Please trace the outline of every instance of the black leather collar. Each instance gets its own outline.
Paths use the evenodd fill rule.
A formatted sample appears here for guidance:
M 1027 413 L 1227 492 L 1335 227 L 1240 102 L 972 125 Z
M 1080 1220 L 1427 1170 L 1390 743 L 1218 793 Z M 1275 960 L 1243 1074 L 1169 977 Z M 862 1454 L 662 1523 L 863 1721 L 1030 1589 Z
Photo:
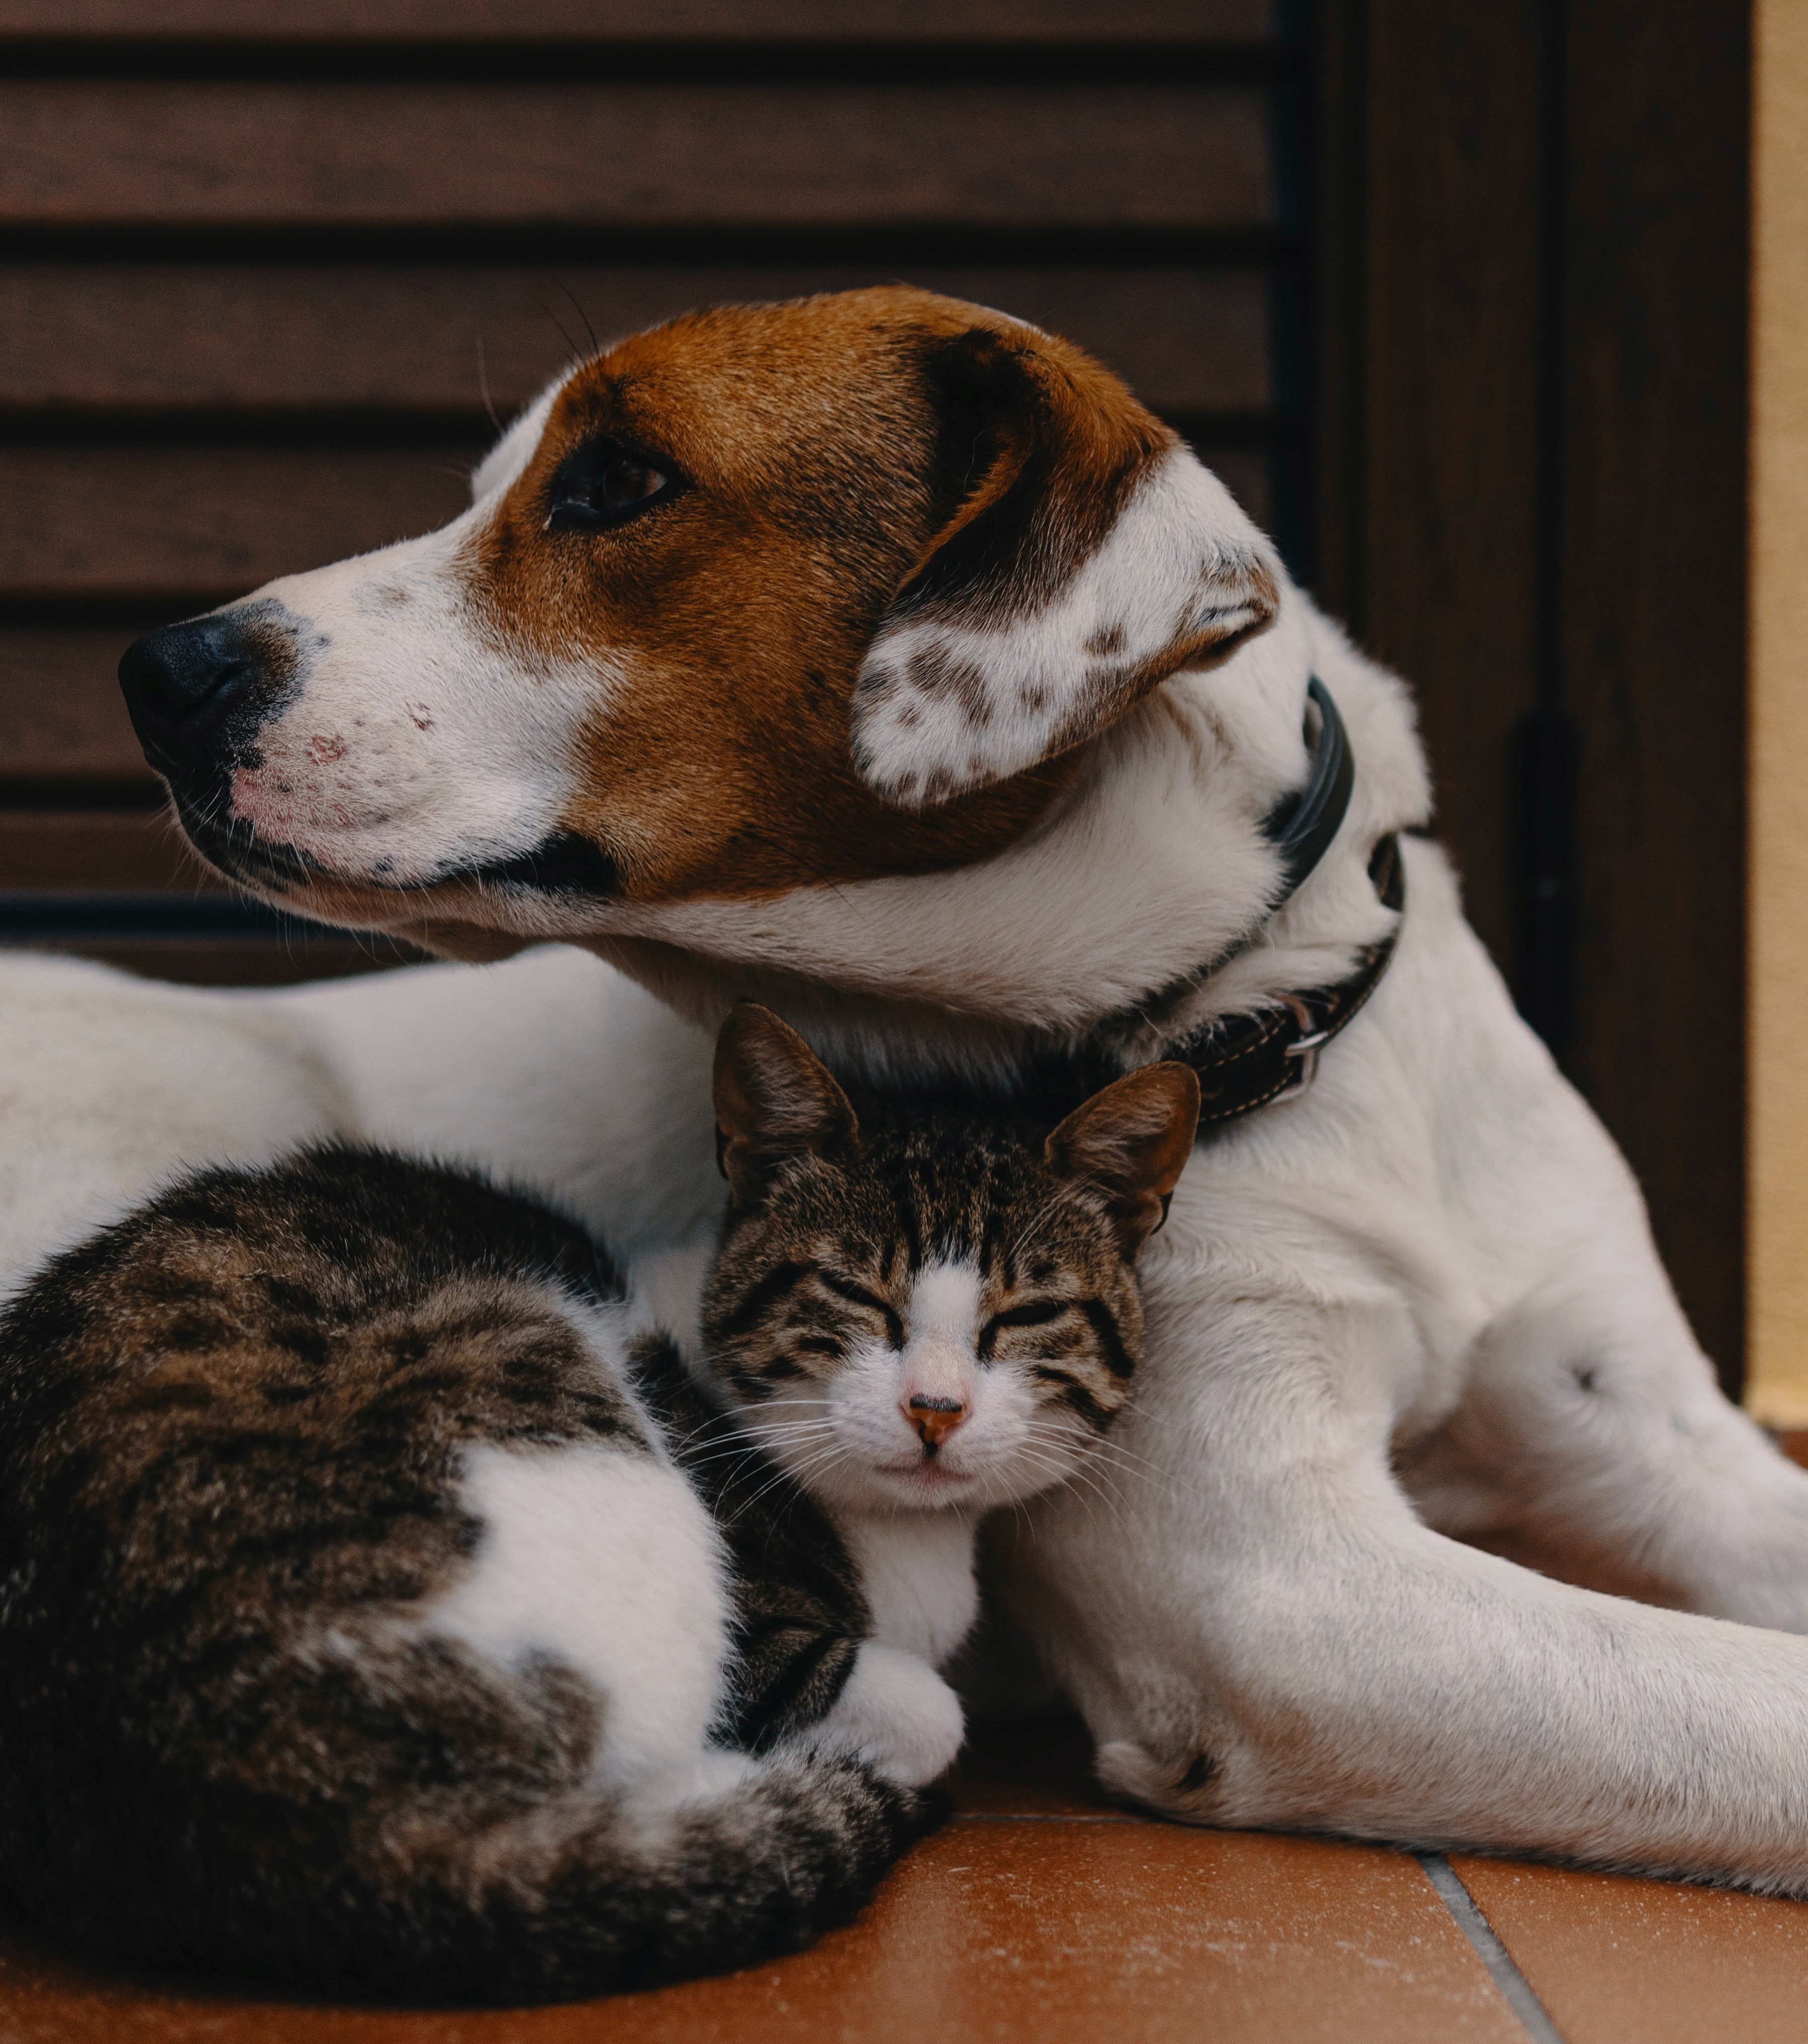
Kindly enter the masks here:
M 1148 1041 L 1148 1029 L 1167 1011 L 1176 1010 L 1217 971 L 1247 948 L 1322 859 L 1345 819 L 1354 788 L 1353 759 L 1345 726 L 1329 690 L 1315 674 L 1308 682 L 1308 701 L 1318 711 L 1319 732 L 1307 784 L 1276 807 L 1263 827 L 1282 855 L 1284 888 L 1256 928 L 1197 972 L 1096 1027 L 1088 1043 L 1075 1055 L 1040 1059 L 1031 1080 L 1031 1092 L 1044 1103 L 1074 1102 L 1149 1057 L 1112 1057 L 1112 1042 Z M 1281 997 L 1276 1005 L 1249 1012 L 1218 1016 L 1157 1053 L 1161 1060 L 1188 1063 L 1201 1080 L 1201 1132 L 1275 1101 L 1298 1097 L 1312 1083 L 1322 1051 L 1365 1005 L 1391 962 L 1399 935 L 1398 924 L 1388 936 L 1362 949 L 1353 971 L 1333 986 Z M 1378 841 L 1368 860 L 1369 877 L 1383 905 L 1399 912 L 1404 909 L 1404 871 L 1396 834 Z
M 1367 1001 L 1388 967 L 1397 943 L 1398 924 L 1388 937 L 1363 949 L 1354 971 L 1331 987 L 1283 997 L 1280 1006 L 1217 1019 L 1165 1051 L 1165 1058 L 1192 1065 L 1201 1080 L 1201 1129 L 1305 1092 L 1316 1075 L 1320 1054 Z M 1307 699 L 1319 712 L 1319 736 L 1307 785 L 1272 811 L 1264 826 L 1284 859 L 1284 890 L 1268 912 L 1272 917 L 1323 859 L 1345 818 L 1353 790 L 1355 767 L 1346 731 L 1330 690 L 1315 674 L 1308 681 Z M 1404 907 L 1404 872 L 1396 835 L 1379 841 L 1369 860 L 1369 877 L 1384 905 L 1399 912 Z
M 1354 786 L 1353 760 L 1345 728 L 1328 689 L 1315 674 L 1308 680 L 1307 699 L 1319 712 L 1320 732 L 1307 785 L 1303 790 L 1283 799 L 1265 821 L 1264 828 L 1283 856 L 1285 886 L 1282 895 L 1269 910 L 1270 915 L 1297 889 L 1326 853 L 1347 812 Z
M 1398 943 L 1399 924 L 1387 936 L 1363 949 L 1354 971 L 1331 986 L 1283 997 L 1278 1007 L 1215 1020 L 1192 1036 L 1165 1050 L 1165 1058 L 1190 1064 L 1200 1078 L 1202 1129 L 1241 1116 L 1275 1101 L 1298 1097 L 1314 1080 L 1322 1051 L 1365 1005 L 1387 970 Z M 1405 904 L 1404 869 L 1396 834 L 1380 840 L 1369 861 L 1369 876 L 1384 905 L 1401 912 Z

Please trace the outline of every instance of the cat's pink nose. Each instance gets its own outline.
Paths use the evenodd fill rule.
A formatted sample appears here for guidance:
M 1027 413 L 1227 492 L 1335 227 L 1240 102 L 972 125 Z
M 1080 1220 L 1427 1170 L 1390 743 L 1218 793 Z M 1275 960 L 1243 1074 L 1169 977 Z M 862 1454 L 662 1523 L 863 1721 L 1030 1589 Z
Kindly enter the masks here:
M 922 1440 L 927 1454 L 933 1457 L 947 1438 L 968 1418 L 971 1408 L 962 1400 L 949 1397 L 918 1395 L 912 1397 L 905 1408 L 906 1416 Z

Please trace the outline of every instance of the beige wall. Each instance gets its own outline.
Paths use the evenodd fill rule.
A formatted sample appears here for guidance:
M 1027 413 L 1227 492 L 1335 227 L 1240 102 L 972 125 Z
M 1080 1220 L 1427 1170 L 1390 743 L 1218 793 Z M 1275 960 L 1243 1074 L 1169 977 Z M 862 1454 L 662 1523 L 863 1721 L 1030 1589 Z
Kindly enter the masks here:
M 1749 1132 L 1749 1404 L 1760 1417 L 1779 1425 L 1808 1427 L 1808 0 L 1757 0 L 1754 148 L 1752 629 L 1752 884 Z

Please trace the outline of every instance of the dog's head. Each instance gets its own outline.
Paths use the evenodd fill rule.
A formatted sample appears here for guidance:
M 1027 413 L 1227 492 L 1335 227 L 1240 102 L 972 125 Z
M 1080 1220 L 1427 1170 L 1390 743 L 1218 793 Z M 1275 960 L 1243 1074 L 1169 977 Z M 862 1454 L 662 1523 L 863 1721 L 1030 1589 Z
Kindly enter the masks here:
M 1278 571 L 1264 542 L 1219 483 L 1105 371 L 1076 348 L 1000 314 L 900 287 L 692 315 L 620 343 L 570 373 L 515 425 L 477 474 L 473 508 L 437 533 L 278 582 L 206 617 L 150 634 L 127 653 L 121 675 L 140 738 L 198 847 L 229 874 L 299 912 L 480 951 L 482 936 L 607 935 L 612 911 L 705 897 L 755 901 L 805 887 L 961 866 L 1022 838 L 1069 786 L 1088 743 L 1167 675 L 1219 659 L 1275 614 Z

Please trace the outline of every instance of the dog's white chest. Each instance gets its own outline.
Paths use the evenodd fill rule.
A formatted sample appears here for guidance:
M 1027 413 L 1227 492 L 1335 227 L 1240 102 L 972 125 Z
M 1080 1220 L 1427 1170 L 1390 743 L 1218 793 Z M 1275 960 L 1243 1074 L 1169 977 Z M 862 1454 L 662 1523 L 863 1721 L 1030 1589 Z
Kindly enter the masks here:
M 950 1511 L 925 1513 L 850 1514 L 839 1521 L 839 1530 L 862 1574 L 877 1642 L 911 1652 L 939 1666 L 957 1650 L 977 1616 L 977 1591 L 973 1565 L 974 1526 L 960 1513 Z

